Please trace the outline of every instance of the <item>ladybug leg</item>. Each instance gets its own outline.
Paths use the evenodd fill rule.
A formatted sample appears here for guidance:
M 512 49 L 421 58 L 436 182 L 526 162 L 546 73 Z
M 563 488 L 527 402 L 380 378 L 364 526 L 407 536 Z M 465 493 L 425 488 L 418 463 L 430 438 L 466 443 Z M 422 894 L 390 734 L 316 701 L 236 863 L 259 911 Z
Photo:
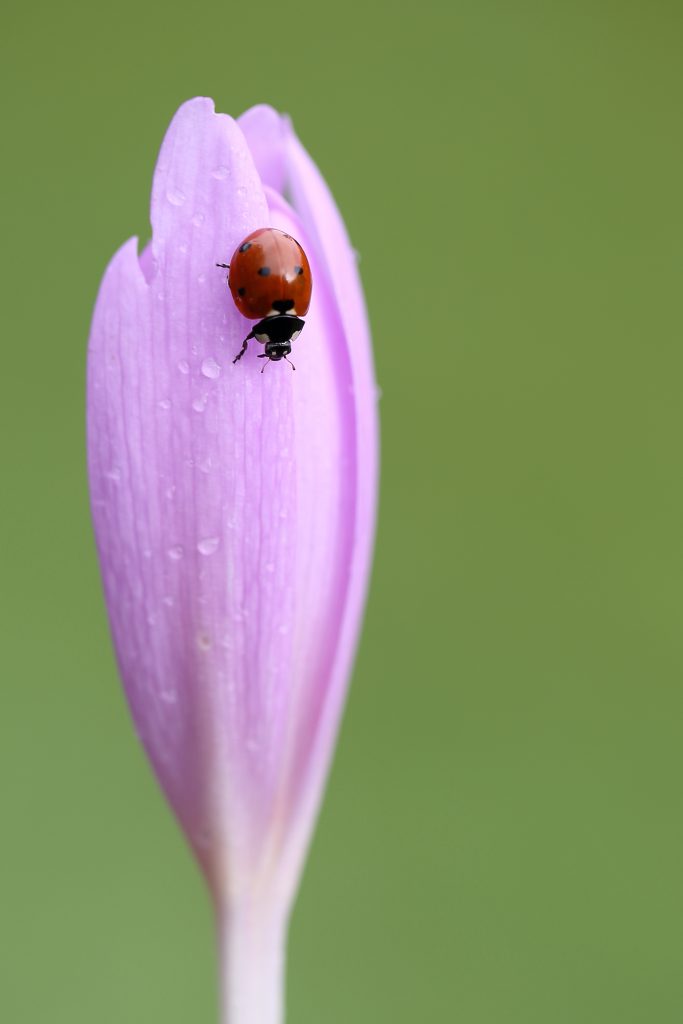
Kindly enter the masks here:
M 250 332 L 244 340 L 240 351 L 237 355 L 233 360 L 234 365 L 244 354 L 248 347 L 248 342 L 253 336 L 253 332 Z
M 285 354 L 284 358 L 289 364 L 292 368 L 293 372 L 296 369 L 293 363 L 291 363 L 291 362 Z
M 267 359 L 267 361 L 263 366 L 261 372 L 262 373 L 264 372 L 265 368 L 269 361 L 271 361 L 269 356 L 264 353 L 265 354 L 261 354 L 257 357 Z

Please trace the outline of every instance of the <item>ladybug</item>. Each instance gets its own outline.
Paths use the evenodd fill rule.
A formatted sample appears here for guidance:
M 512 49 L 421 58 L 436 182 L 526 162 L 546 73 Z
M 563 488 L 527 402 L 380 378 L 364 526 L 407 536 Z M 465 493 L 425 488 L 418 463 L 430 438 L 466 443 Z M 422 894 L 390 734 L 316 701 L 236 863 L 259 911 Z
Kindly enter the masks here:
M 303 248 L 291 235 L 274 228 L 260 228 L 248 235 L 235 250 L 229 265 L 215 264 L 229 270 L 227 282 L 238 310 L 247 318 L 259 321 L 245 338 L 240 351 L 232 362 L 237 363 L 247 349 L 249 340 L 254 339 L 265 346 L 265 351 L 257 356 L 272 361 L 286 360 L 295 368 L 287 358 L 291 351 L 291 342 L 297 338 L 304 326 L 303 316 L 307 313 L 311 301 L 312 281 L 309 263 Z

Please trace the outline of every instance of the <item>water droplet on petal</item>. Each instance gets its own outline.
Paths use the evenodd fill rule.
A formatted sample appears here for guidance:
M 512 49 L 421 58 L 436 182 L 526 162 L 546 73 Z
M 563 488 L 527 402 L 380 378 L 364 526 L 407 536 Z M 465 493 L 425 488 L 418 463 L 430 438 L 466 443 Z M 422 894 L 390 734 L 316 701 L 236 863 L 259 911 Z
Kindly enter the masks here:
M 217 549 L 220 542 L 219 537 L 209 537 L 200 540 L 197 545 L 197 550 L 203 555 L 207 556 L 213 554 Z
M 179 560 L 183 557 L 184 551 L 183 547 L 180 545 L 175 545 L 168 549 L 168 554 L 169 558 L 175 561 Z
M 230 173 L 230 168 L 225 165 L 221 165 L 212 172 L 212 175 L 215 179 L 222 180 L 226 179 Z
M 121 477 L 121 472 L 119 468 L 115 467 L 106 472 L 105 477 L 117 485 L 120 481 Z
M 177 696 L 175 691 L 171 690 L 160 690 L 160 696 L 161 700 L 165 703 L 172 704 L 177 702 Z
M 202 273 L 198 275 L 197 279 L 197 283 L 201 285 L 205 283 L 206 279 L 206 275 Z
M 275 571 L 275 567 L 274 563 L 270 562 L 266 564 L 265 568 L 268 573 L 272 573 Z
M 205 410 L 208 399 L 208 395 L 204 395 L 199 398 L 195 399 L 192 403 L 192 407 L 195 411 L 202 414 Z
M 211 379 L 215 379 L 218 378 L 221 372 L 221 367 L 212 357 L 208 357 L 202 361 L 201 371 L 204 376 Z
M 211 647 L 211 639 L 207 632 L 200 632 L 197 636 L 197 645 L 200 650 L 205 651 L 209 650 Z
M 164 399 L 157 402 L 160 409 L 166 410 L 170 409 L 171 403 L 169 399 Z
M 181 373 L 185 375 L 189 373 L 190 368 L 189 363 L 185 360 L 181 360 L 178 364 L 178 368 Z
M 203 213 L 199 212 L 193 216 L 192 221 L 193 224 L 198 227 L 203 224 L 205 218 Z
M 169 203 L 175 206 L 182 206 L 186 199 L 185 195 L 180 189 L 172 188 L 167 190 L 166 197 Z

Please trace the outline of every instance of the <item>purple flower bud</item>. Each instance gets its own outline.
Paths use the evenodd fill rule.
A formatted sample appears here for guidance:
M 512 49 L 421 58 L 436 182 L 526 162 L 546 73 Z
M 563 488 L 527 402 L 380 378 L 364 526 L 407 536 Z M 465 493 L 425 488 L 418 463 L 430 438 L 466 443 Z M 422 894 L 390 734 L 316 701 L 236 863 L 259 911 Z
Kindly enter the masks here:
M 136 238 L 127 242 L 112 259 L 100 288 L 90 336 L 88 371 L 88 459 L 93 517 L 109 616 L 118 662 L 135 725 L 157 775 L 206 875 L 216 905 L 223 957 L 223 1020 L 232 1024 L 273 1024 L 280 1021 L 284 933 L 329 766 L 357 640 L 371 562 L 377 487 L 376 392 L 367 319 L 353 251 L 327 186 L 285 119 L 267 106 L 250 109 L 237 123 L 200 97 L 181 106 L 166 134 L 155 171 L 151 207 L 153 239 L 138 259 Z M 254 343 L 237 365 L 232 362 L 253 324 L 239 315 L 217 262 L 226 262 L 247 233 L 268 225 L 286 230 L 302 244 L 311 264 L 314 296 L 303 333 L 292 345 L 296 374 L 283 361 L 263 366 Z

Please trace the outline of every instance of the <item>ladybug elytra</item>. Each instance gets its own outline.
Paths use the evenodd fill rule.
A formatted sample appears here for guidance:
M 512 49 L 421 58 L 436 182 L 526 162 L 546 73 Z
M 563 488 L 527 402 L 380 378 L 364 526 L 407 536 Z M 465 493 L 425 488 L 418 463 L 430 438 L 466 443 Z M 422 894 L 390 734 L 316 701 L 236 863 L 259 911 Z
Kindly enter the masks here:
M 265 351 L 258 356 L 271 361 L 286 360 L 291 351 L 291 343 L 301 332 L 311 299 L 312 285 L 310 266 L 304 250 L 292 236 L 280 230 L 272 228 L 260 228 L 248 235 L 235 250 L 229 265 L 216 264 L 229 270 L 227 282 L 238 310 L 247 318 L 259 321 L 243 341 L 242 348 L 233 361 L 237 362 L 247 349 L 249 340 L 254 339 L 265 346 Z

